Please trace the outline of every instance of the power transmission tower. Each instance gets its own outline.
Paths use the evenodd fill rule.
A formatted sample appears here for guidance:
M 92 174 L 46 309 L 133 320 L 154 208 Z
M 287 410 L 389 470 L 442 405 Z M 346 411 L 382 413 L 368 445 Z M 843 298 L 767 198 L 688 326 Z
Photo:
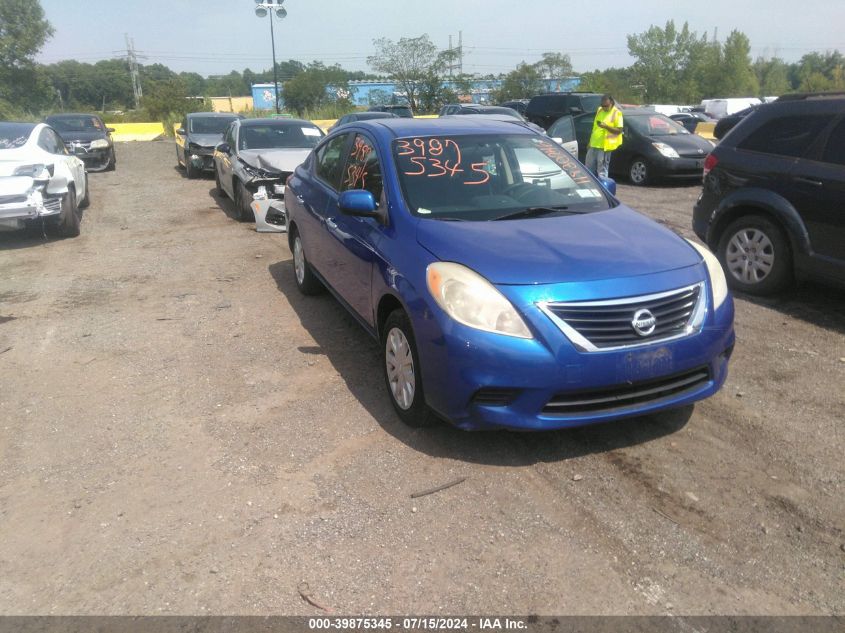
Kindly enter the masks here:
M 452 42 L 452 35 L 449 35 L 449 63 L 447 67 L 451 79 L 453 70 L 457 70 L 459 75 L 463 74 L 462 64 L 463 60 L 462 39 L 462 31 L 459 31 L 458 40 L 458 46 L 453 49 Z
M 133 91 L 135 105 L 135 109 L 140 109 L 140 101 L 143 96 L 138 68 L 137 59 L 134 47 L 134 40 L 130 39 L 127 33 L 125 35 L 127 50 L 127 58 L 131 76 Z

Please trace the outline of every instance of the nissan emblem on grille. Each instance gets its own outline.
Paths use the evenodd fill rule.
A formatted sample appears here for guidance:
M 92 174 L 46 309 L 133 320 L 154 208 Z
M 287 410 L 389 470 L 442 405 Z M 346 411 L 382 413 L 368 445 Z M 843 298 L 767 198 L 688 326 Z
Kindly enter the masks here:
M 648 309 L 641 309 L 635 313 L 631 324 L 635 332 L 639 335 L 644 337 L 649 335 L 655 330 L 657 321 L 653 314 Z

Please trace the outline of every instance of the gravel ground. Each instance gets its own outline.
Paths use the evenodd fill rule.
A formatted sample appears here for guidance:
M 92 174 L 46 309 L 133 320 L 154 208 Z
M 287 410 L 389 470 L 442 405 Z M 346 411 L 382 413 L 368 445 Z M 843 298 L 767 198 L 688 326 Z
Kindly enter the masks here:
M 808 284 L 779 299 L 736 298 L 737 344 L 727 384 L 713 399 L 663 415 L 584 429 L 544 434 L 466 433 L 446 427 L 413 431 L 399 423 L 383 390 L 378 347 L 330 296 L 299 296 L 285 237 L 255 233 L 251 225 L 232 220 L 230 203 L 213 195 L 213 179 L 187 180 L 176 166 L 172 142 L 119 144 L 117 172 L 91 175 L 92 204 L 83 217 L 81 238 L 58 241 L 0 233 L 0 614 L 321 614 L 297 592 L 305 581 L 315 601 L 341 614 L 517 613 L 556 614 L 844 614 L 845 610 L 845 509 L 842 426 L 845 409 L 845 292 Z M 640 189 L 620 185 L 619 198 L 688 237 L 697 185 Z M 464 483 L 414 500 L 411 494 L 463 477 Z

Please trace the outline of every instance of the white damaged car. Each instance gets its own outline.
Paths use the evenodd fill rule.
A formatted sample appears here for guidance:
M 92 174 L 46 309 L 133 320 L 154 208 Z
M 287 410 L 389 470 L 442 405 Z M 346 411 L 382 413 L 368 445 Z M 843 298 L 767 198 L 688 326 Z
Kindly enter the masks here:
M 88 205 L 89 198 L 87 176 L 83 161 L 69 154 L 62 139 L 52 127 L 42 123 L 0 122 L 0 229 L 20 229 L 28 226 L 39 227 L 63 237 L 74 237 L 80 234 L 81 209 Z
M 222 143 L 216 147 L 214 155 L 215 176 L 218 193 L 231 198 L 234 204 L 237 218 L 242 221 L 255 220 L 257 232 L 286 232 L 286 217 L 284 205 L 284 192 L 287 179 L 306 158 L 324 136 L 323 131 L 310 121 L 284 118 L 270 119 L 244 119 L 234 121 L 227 129 Z

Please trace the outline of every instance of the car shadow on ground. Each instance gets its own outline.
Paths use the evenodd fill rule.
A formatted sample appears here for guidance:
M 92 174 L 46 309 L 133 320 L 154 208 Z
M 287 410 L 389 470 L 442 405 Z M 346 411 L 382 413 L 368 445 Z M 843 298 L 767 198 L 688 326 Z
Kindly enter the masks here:
M 834 331 L 841 334 L 845 334 L 845 289 L 828 286 L 818 283 L 806 281 L 775 296 L 769 297 L 762 297 L 734 292 L 735 301 L 746 301 L 757 305 L 775 310 L 793 318 L 802 320 L 818 327 Z
M 492 465 L 515 466 L 528 465 L 540 462 L 556 462 L 648 442 L 679 431 L 688 423 L 694 408 L 689 406 L 651 416 L 643 416 L 615 422 L 559 431 L 524 433 L 506 431 L 474 432 L 461 431 L 444 422 L 430 428 L 414 429 L 404 425 L 393 410 L 384 382 L 379 345 L 328 292 L 312 297 L 304 297 L 296 287 L 292 261 L 286 260 L 269 265 L 269 272 L 306 329 L 316 342 L 315 346 L 300 347 L 299 351 L 306 354 L 324 355 L 343 379 L 351 393 L 384 430 L 413 449 L 431 456 Z

